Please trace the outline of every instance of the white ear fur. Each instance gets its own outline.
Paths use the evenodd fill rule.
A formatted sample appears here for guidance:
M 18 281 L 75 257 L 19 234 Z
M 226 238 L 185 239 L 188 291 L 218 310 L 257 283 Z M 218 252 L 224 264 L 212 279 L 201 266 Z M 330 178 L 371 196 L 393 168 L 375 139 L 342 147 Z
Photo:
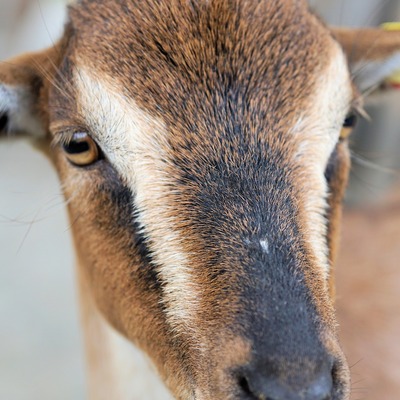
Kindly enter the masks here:
M 4 127 L 7 133 L 24 133 L 36 138 L 40 138 L 45 136 L 45 131 L 35 111 L 35 100 L 29 88 L 25 88 L 24 86 L 15 86 L 0 83 L 0 117 L 7 121 L 7 125 Z
M 47 77 L 52 75 L 55 71 L 55 67 L 60 57 L 60 51 L 61 41 L 52 47 L 35 53 L 27 53 L 9 60 L 0 63 L 0 129 L 1 133 L 7 133 L 24 134 L 34 138 L 40 139 L 46 136 L 46 130 L 44 125 L 43 116 L 39 107 L 41 91 L 46 81 Z
M 351 66 L 352 72 L 356 86 L 360 89 L 361 92 L 365 92 L 375 87 L 391 76 L 391 75 L 400 70 L 400 47 L 399 52 L 394 54 L 387 59 L 377 60 L 358 61 L 358 62 Z

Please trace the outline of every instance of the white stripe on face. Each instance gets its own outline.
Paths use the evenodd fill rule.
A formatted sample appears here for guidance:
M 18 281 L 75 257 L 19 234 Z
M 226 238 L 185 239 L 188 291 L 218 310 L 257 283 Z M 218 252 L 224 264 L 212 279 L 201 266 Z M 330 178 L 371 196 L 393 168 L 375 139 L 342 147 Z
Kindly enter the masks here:
M 315 92 L 311 99 L 311 108 L 304 112 L 291 131 L 292 135 L 298 138 L 298 145 L 295 157 L 297 162 L 301 167 L 302 175 L 302 204 L 305 210 L 306 230 L 309 242 L 319 265 L 323 267 L 325 273 L 329 274 L 328 247 L 326 239 L 327 231 L 327 223 L 325 215 L 327 204 L 327 185 L 324 175 L 329 158 L 332 153 L 339 138 L 342 125 L 350 106 L 352 99 L 352 88 L 346 60 L 342 50 L 335 44 L 332 48 L 330 60 L 326 70 L 322 72 L 315 88 Z
M 78 111 L 85 119 L 90 132 L 100 145 L 112 164 L 117 170 L 134 195 L 139 220 L 144 236 L 148 239 L 149 247 L 163 283 L 164 299 L 169 320 L 175 329 L 190 329 L 192 319 L 195 314 L 199 298 L 199 292 L 194 284 L 185 253 L 182 249 L 182 244 L 175 228 L 178 222 L 174 219 L 175 204 L 171 200 L 171 186 L 175 186 L 168 172 L 169 159 L 164 122 L 154 118 L 137 106 L 133 100 L 125 96 L 118 83 L 100 79 L 81 66 L 75 74 L 75 82 L 77 89 L 77 97 Z

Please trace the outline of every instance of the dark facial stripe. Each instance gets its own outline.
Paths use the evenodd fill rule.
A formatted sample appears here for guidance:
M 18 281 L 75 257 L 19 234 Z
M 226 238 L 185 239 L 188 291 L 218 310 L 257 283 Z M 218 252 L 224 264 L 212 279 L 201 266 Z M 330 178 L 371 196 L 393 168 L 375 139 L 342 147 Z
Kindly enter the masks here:
M 140 228 L 138 220 L 138 212 L 134 204 L 134 196 L 129 188 L 123 184 L 116 171 L 106 160 L 100 162 L 103 176 L 103 185 L 97 189 L 105 196 L 105 200 L 111 204 L 104 205 L 104 209 L 110 210 L 111 215 L 105 216 L 104 220 L 99 214 L 97 222 L 99 229 L 104 229 L 112 223 L 111 229 L 116 241 L 121 234 L 128 233 L 131 240 L 127 241 L 124 248 L 128 258 L 137 260 L 137 256 L 139 256 L 139 269 L 132 273 L 132 279 L 143 279 L 146 283 L 149 289 L 160 291 L 161 285 L 147 241 Z
M 133 226 L 134 224 L 134 246 L 140 256 L 141 260 L 141 266 L 140 271 L 141 275 L 146 281 L 151 288 L 161 292 L 161 283 L 160 278 L 157 272 L 157 268 L 154 260 L 149 249 L 146 237 L 143 234 L 140 228 L 139 224 L 137 220 L 137 212 L 135 212 Z

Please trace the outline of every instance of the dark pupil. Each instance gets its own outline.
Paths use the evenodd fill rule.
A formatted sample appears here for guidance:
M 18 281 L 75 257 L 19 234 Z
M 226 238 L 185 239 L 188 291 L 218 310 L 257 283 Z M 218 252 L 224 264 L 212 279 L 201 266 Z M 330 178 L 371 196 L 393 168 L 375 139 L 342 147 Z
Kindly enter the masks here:
M 349 128 L 354 127 L 357 121 L 357 119 L 356 115 L 349 115 L 345 120 L 343 125 L 345 128 Z
M 70 143 L 66 144 L 63 145 L 64 150 L 69 154 L 78 154 L 86 152 L 89 150 L 89 144 L 85 141 L 71 141 Z

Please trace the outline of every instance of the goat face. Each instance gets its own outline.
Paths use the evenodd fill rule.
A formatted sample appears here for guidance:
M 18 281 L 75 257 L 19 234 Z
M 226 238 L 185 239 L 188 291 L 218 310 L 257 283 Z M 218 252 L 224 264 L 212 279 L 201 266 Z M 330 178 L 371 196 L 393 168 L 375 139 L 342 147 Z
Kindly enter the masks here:
M 333 285 L 331 265 L 335 257 L 340 204 L 347 179 L 349 160 L 346 141 L 340 139 L 341 128 L 358 95 L 353 86 L 344 53 L 330 32 L 307 8 L 305 3 L 286 0 L 251 2 L 238 0 L 143 2 L 83 1 L 70 8 L 70 20 L 63 39 L 51 51 L 35 56 L 46 76 L 35 67 L 27 67 L 27 58 L 19 59 L 20 71 L 3 67 L 1 91 L 8 129 L 28 131 L 10 99 L 19 99 L 17 86 L 22 80 L 36 102 L 27 108 L 40 122 L 42 137 L 57 143 L 50 151 L 65 190 L 81 271 L 96 304 L 110 324 L 149 355 L 176 398 L 207 399 L 347 399 L 349 391 L 348 369 L 339 347 L 333 305 Z

